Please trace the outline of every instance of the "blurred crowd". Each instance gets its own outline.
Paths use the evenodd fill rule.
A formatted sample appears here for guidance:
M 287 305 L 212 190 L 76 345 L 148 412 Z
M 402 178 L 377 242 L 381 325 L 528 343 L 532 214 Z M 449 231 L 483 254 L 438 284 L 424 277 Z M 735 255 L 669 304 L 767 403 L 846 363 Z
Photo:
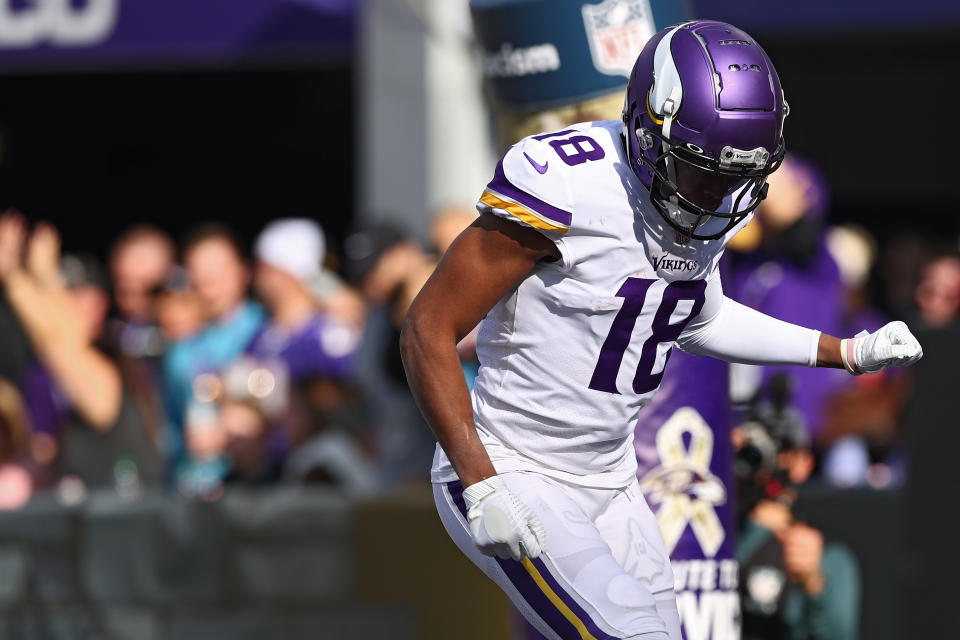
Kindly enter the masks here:
M 443 250 L 477 215 L 470 210 L 450 209 L 438 212 L 431 230 L 432 252 L 390 224 L 376 224 L 350 234 L 338 255 L 329 250 L 323 229 L 314 220 L 290 218 L 270 221 L 249 247 L 229 226 L 215 221 L 198 225 L 177 242 L 160 228 L 139 224 L 117 235 L 105 264 L 90 254 L 62 254 L 57 228 L 11 211 L 0 215 L 0 509 L 19 507 L 37 490 L 53 489 L 69 500 L 94 487 L 112 487 L 129 497 L 150 486 L 173 487 L 186 494 L 214 500 L 228 484 L 264 485 L 279 482 L 327 484 L 357 495 L 426 481 L 433 441 L 407 390 L 396 339 L 405 309 L 429 276 Z M 468 344 L 464 351 L 465 373 L 477 371 L 474 353 Z
M 61 254 L 57 228 L 10 211 L 0 219 L 0 507 L 21 506 L 36 490 L 55 489 L 73 496 L 89 487 L 111 486 L 131 496 L 147 486 L 174 487 L 186 494 L 215 499 L 231 483 L 261 485 L 279 482 L 324 483 L 360 495 L 425 482 L 434 443 L 407 389 L 397 343 L 402 316 L 448 245 L 476 216 L 472 209 L 453 207 L 434 216 L 429 249 L 389 222 L 357 229 L 332 251 L 321 227 L 312 219 L 274 219 L 249 245 L 227 225 L 215 222 L 198 225 L 176 242 L 162 228 L 136 224 L 117 236 L 104 263 L 88 254 Z M 830 196 L 827 181 L 811 162 L 792 156 L 771 179 L 770 196 L 731 245 L 725 269 L 726 292 L 743 303 L 786 320 L 845 336 L 876 329 L 892 317 L 907 320 L 915 329 L 952 330 L 958 323 L 960 264 L 955 240 L 900 233 L 881 247 L 864 227 L 829 224 Z M 898 370 L 853 378 L 840 370 L 806 370 L 736 366 L 732 372 L 731 395 L 741 423 L 769 411 L 803 431 L 816 455 L 813 473 L 838 486 L 892 486 L 905 477 L 899 425 L 910 396 L 911 372 Z M 478 369 L 472 335 L 458 345 L 468 385 Z
M 730 390 L 736 424 L 731 433 L 738 514 L 736 556 L 739 566 L 740 619 L 743 640 L 774 638 L 811 638 L 853 640 L 859 636 L 864 579 L 856 553 L 843 540 L 829 536 L 807 512 L 803 488 L 811 483 L 839 487 L 896 488 L 908 479 L 905 429 L 913 390 L 936 364 L 933 356 L 908 369 L 894 369 L 853 377 L 844 370 L 731 365 Z M 790 154 L 770 180 L 769 194 L 748 226 L 731 242 L 724 277 L 725 291 L 740 302 L 782 319 L 844 337 L 876 330 L 894 318 L 906 321 L 922 342 L 935 343 L 933 333 L 951 334 L 960 345 L 960 262 L 956 237 L 926 237 L 899 229 L 881 244 L 868 230 L 852 224 L 832 225 L 829 182 L 812 162 Z
M 905 229 L 896 229 L 881 246 L 868 230 L 856 224 L 830 224 L 830 192 L 827 179 L 811 161 L 789 154 L 781 169 L 770 177 L 769 194 L 748 226 L 730 243 L 725 284 L 728 294 L 747 305 L 784 320 L 843 337 L 874 331 L 890 320 L 905 320 L 922 338 L 928 332 L 956 330 L 960 316 L 960 257 L 957 237 L 931 236 Z M 768 422 L 794 423 L 817 455 L 815 475 L 833 485 L 887 487 L 902 484 L 906 474 L 901 428 L 916 369 L 895 369 L 854 377 L 841 370 L 733 365 L 731 372 L 731 396 L 740 423 L 766 413 Z

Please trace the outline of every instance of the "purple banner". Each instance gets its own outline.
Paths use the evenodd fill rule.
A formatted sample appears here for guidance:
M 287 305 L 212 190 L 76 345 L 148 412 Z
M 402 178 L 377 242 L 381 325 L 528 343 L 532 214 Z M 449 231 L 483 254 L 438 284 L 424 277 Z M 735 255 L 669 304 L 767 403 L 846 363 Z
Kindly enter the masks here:
M 239 62 L 312 61 L 351 56 L 355 35 L 356 0 L 0 0 L 0 71 L 29 69 L 126 68 L 192 65 L 227 65 Z
M 673 566 L 678 604 L 684 639 L 723 640 L 739 638 L 738 566 L 735 557 L 735 524 L 728 388 L 728 365 L 718 360 L 694 357 L 675 348 L 664 373 L 660 389 L 649 404 L 640 411 L 635 432 L 635 445 L 638 461 L 638 478 L 646 499 L 657 517 Z

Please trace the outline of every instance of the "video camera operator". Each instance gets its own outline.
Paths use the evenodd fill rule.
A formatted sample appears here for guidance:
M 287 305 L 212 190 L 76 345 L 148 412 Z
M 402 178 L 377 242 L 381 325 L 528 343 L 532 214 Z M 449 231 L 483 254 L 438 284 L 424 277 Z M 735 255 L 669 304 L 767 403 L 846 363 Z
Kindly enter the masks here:
M 790 404 L 790 380 L 784 373 L 774 377 L 755 402 L 750 419 L 732 431 L 733 446 L 736 452 L 735 472 L 739 489 L 740 519 L 737 553 L 741 571 L 742 640 L 853 640 L 857 637 L 861 588 L 858 564 L 852 552 L 842 544 L 825 538 L 822 532 L 801 520 L 795 507 L 797 488 L 809 478 L 815 463 L 801 415 Z

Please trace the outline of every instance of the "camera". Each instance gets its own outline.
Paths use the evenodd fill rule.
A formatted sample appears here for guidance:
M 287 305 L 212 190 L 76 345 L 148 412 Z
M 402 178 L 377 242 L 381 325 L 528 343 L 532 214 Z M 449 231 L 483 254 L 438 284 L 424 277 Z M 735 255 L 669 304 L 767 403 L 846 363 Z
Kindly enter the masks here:
M 809 448 L 809 439 L 803 417 L 791 403 L 792 381 L 786 373 L 778 373 L 760 388 L 749 404 L 746 419 L 733 430 L 733 443 L 735 451 L 734 464 L 734 475 L 738 489 L 740 515 L 747 513 L 763 498 L 777 500 L 791 505 L 795 495 L 794 487 L 787 470 L 780 467 L 780 458 L 782 453 L 793 450 L 804 450 Z

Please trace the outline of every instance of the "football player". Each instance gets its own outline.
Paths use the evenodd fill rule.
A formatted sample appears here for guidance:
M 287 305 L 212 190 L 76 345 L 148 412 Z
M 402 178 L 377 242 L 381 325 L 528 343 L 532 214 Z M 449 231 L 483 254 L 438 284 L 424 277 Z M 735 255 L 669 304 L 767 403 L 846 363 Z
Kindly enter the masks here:
M 422 411 L 439 442 L 432 472 L 436 504 L 445 527 L 459 548 L 507 593 L 522 614 L 548 638 L 605 640 L 610 638 L 681 639 L 672 574 L 657 522 L 638 487 L 632 441 L 635 416 L 656 392 L 672 348 L 742 363 L 842 367 L 855 374 L 910 364 L 921 357 L 921 347 L 902 322 L 844 340 L 768 317 L 725 298 L 716 266 L 726 243 L 766 195 L 766 177 L 778 167 L 784 155 L 782 128 L 787 108 L 774 66 L 754 39 L 732 25 L 713 21 L 692 21 L 662 30 L 646 44 L 631 72 L 621 121 L 590 122 L 521 140 L 504 155 L 478 204 L 481 217 L 454 242 L 408 312 L 400 342 L 408 379 Z M 476 348 L 482 365 L 471 395 L 462 377 L 455 344 L 482 319 Z

